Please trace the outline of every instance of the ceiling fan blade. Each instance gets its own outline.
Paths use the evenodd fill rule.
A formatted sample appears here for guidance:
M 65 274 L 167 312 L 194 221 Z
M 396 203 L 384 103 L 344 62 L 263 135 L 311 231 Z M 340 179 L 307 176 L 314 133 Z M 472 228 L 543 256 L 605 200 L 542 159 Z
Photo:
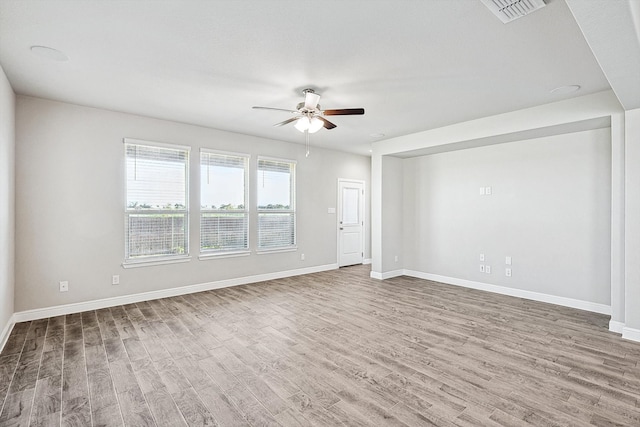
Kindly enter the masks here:
M 320 95 L 316 94 L 312 92 L 306 92 L 305 95 L 305 108 L 311 110 L 316 109 L 320 98 Z
M 332 116 L 333 115 L 363 115 L 365 112 L 364 108 L 351 108 L 347 109 L 337 109 L 325 110 L 321 113 L 324 115 Z
M 291 118 L 286 120 L 275 124 L 272 126 L 277 127 L 283 126 L 285 125 L 295 121 L 299 119 L 299 117 L 293 117 Z
M 337 126 L 333 123 L 320 116 L 316 116 L 317 118 L 321 120 L 324 124 L 323 126 L 328 130 L 330 130 L 336 128 Z
M 269 110 L 282 111 L 292 113 L 298 113 L 298 111 L 297 110 L 285 109 L 269 107 L 255 106 L 253 106 L 252 109 L 258 109 Z

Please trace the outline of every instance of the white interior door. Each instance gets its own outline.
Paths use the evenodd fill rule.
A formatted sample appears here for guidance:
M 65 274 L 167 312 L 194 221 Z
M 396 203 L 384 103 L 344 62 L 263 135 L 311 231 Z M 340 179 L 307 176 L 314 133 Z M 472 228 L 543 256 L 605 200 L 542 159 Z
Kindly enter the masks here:
M 364 259 L 364 220 L 363 216 L 364 206 L 364 183 L 359 181 L 339 180 L 338 203 L 338 263 L 340 267 L 357 264 L 362 264 Z

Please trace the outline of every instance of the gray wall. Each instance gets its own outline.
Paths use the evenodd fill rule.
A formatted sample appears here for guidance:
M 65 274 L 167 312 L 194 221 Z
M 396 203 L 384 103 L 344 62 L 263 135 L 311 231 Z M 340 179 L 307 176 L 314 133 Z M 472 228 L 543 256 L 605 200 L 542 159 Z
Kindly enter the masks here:
M 0 66 L 0 342 L 2 337 L 2 332 L 8 324 L 14 309 L 14 255 L 15 241 L 14 234 L 15 220 L 14 216 L 15 208 L 15 135 L 14 131 L 15 109 L 15 96 L 4 72 Z
M 370 158 L 312 147 L 311 157 L 305 158 L 304 146 L 189 125 L 39 99 L 19 96 L 17 100 L 16 123 L 16 283 L 15 310 L 19 311 L 223 280 L 337 263 L 336 214 L 327 214 L 327 208 L 337 206 L 337 178 L 364 180 L 369 194 L 370 182 Z M 197 205 L 199 186 L 197 161 L 200 147 L 251 154 L 250 200 L 255 200 L 255 163 L 258 155 L 297 160 L 297 231 L 298 251 L 198 261 L 198 210 L 191 211 L 191 261 L 187 263 L 128 269 L 121 268 L 124 254 L 124 180 L 123 137 L 192 146 L 190 199 L 193 206 Z M 58 293 L 58 283 L 62 280 L 69 280 L 69 293 Z M 365 258 L 370 258 L 370 234 L 367 226 Z M 251 226 L 251 247 L 255 248 L 255 214 Z M 111 286 L 111 277 L 120 274 L 120 286 Z M 367 193 L 366 210 L 371 208 Z
M 611 136 L 607 128 L 431 155 L 404 160 L 403 237 L 405 250 L 403 267 L 409 270 L 513 288 L 607 305 L 610 304 L 610 272 Z M 492 266 L 491 274 L 479 273 L 480 253 L 485 253 L 485 264 Z M 505 277 L 505 255 L 513 257 L 512 277 Z M 492 196 L 480 196 L 479 188 L 492 186 Z
M 382 190 L 385 195 L 385 199 L 382 208 L 382 222 L 383 226 L 382 239 L 382 243 L 384 250 L 382 257 L 382 269 L 386 272 L 391 272 L 396 271 L 402 268 L 403 256 L 405 240 L 397 239 L 397 236 L 402 235 L 403 229 L 403 163 L 402 159 L 386 156 L 382 158 Z

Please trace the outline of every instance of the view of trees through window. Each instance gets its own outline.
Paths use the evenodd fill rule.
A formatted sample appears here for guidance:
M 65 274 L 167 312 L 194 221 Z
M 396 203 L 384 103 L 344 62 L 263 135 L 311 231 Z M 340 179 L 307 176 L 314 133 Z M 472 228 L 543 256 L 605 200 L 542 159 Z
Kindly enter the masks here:
M 149 145 L 125 140 L 126 176 L 126 238 L 125 259 L 131 261 L 139 259 L 184 255 L 188 253 L 188 219 L 187 185 L 189 148 Z
M 266 159 L 258 159 L 258 246 L 262 249 L 293 247 L 296 243 L 295 224 L 295 162 Z
M 201 219 L 200 228 L 200 246 L 201 252 L 230 251 L 247 250 L 249 245 L 248 236 L 248 227 L 247 192 L 246 186 L 248 170 L 248 156 L 215 152 L 202 149 L 200 156 Z
M 189 157 L 190 147 L 177 146 L 125 139 L 126 183 L 125 227 L 125 262 L 132 262 L 184 256 L 189 254 L 189 202 L 188 197 Z M 245 251 L 249 251 L 249 221 L 250 215 L 248 193 L 249 155 L 220 152 L 201 148 L 200 155 L 200 253 L 205 254 Z M 295 178 L 295 162 L 258 157 L 257 168 L 257 249 L 293 248 L 296 243 Z

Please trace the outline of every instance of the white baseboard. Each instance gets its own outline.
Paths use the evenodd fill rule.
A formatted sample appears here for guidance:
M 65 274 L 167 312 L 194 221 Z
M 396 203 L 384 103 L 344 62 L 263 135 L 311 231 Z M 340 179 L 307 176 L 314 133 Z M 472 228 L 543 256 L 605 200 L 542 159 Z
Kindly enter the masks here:
M 374 279 L 381 280 L 383 280 L 382 273 L 377 272 L 373 271 L 370 272 L 370 277 Z
M 372 259 L 370 258 L 365 258 L 363 261 L 363 265 L 368 265 L 372 263 Z
M 506 295 L 569 307 L 598 313 L 602 314 L 611 315 L 611 307 L 607 305 L 569 298 L 540 293 L 536 292 L 506 287 L 461 279 L 409 270 L 404 270 L 404 275 L 459 286 L 491 292 Z
M 16 323 L 104 308 L 121 305 L 175 296 L 276 279 L 337 269 L 337 263 L 318 266 L 249 276 L 168 289 L 89 301 L 23 311 L 14 313 L 0 335 L 0 353 L 4 347 L 13 328 Z M 579 300 L 471 281 L 409 270 L 396 270 L 382 273 L 371 271 L 370 277 L 379 280 L 383 280 L 404 275 L 459 286 L 544 302 L 610 315 L 611 311 L 610 306 Z M 622 334 L 622 338 L 640 342 L 640 330 L 626 327 L 620 322 L 610 321 L 609 327 L 610 331 Z
M 15 314 L 11 316 L 9 320 L 0 334 L 0 353 L 3 351 L 6 344 L 14 326 L 16 322 L 15 319 Z
M 374 279 L 383 280 L 395 277 L 401 276 L 404 274 L 403 270 L 396 270 L 392 271 L 384 272 L 383 273 L 371 271 L 370 273 L 370 277 Z
M 17 312 L 12 316 L 14 323 L 28 321 L 110 307 L 169 297 L 188 294 L 210 290 L 265 281 L 337 269 L 337 263 L 318 266 L 236 278 L 161 290 L 122 296 L 56 306 Z
M 633 341 L 640 342 L 640 329 L 631 328 L 627 327 L 623 327 L 622 334 L 622 338 L 625 339 Z
M 609 331 L 616 333 L 621 334 L 623 333 L 623 329 L 625 325 L 623 322 L 621 322 L 610 320 L 609 325 Z

